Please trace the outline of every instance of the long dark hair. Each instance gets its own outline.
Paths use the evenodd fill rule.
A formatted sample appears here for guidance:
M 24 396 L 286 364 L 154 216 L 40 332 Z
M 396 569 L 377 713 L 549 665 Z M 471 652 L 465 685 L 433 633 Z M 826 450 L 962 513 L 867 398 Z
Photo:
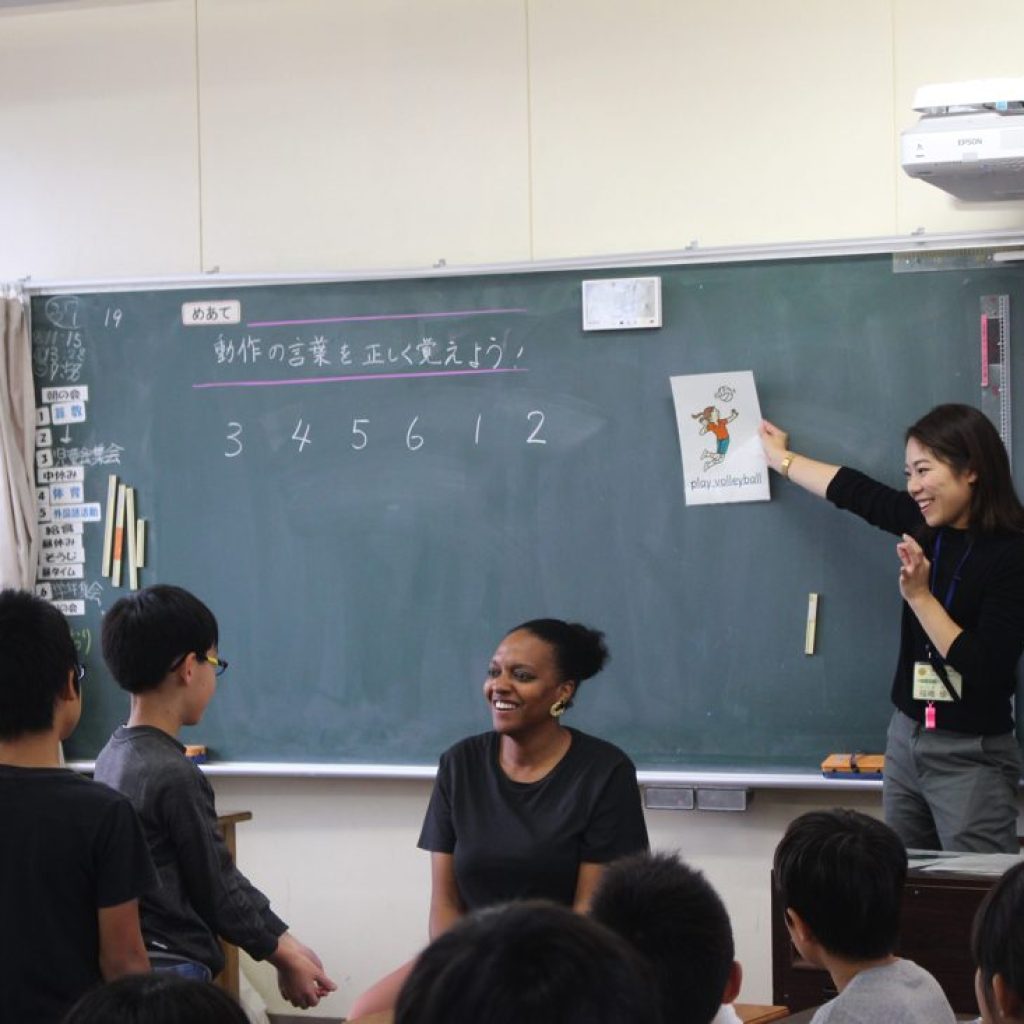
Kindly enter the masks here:
M 978 533 L 991 533 L 1003 531 L 1024 532 L 1024 508 L 1015 491 L 1007 452 L 993 424 L 980 410 L 965 404 L 943 404 L 936 407 L 906 430 L 905 440 L 914 439 L 959 474 L 973 472 L 976 478 L 972 487 L 969 511 L 969 530 Z

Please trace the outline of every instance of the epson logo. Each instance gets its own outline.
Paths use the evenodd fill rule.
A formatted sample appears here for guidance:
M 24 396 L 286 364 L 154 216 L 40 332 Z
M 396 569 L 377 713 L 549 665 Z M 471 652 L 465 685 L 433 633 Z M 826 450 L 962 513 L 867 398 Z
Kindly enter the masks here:
M 983 139 L 978 137 L 973 137 L 969 138 L 962 138 L 958 139 L 958 146 L 977 146 L 983 144 Z

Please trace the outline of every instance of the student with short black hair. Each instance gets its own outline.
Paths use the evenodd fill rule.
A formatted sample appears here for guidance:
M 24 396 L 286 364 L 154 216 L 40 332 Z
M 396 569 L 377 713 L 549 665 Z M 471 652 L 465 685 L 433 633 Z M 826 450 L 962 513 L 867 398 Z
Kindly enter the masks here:
M 246 950 L 256 960 L 266 959 L 276 967 L 281 994 L 297 1007 L 310 1008 L 335 987 L 316 954 L 289 934 L 286 924 L 271 911 L 269 900 L 236 868 L 219 828 L 212 787 L 199 768 L 185 757 L 184 746 L 176 739 L 183 725 L 198 725 L 214 693 L 218 676 L 229 666 L 218 655 L 218 626 L 212 611 L 191 593 L 176 586 L 154 585 L 118 600 L 104 617 L 102 635 L 103 656 L 118 683 L 132 695 L 129 722 L 116 730 L 96 760 L 95 776 L 128 796 L 142 821 L 162 886 L 141 902 L 142 931 L 154 966 L 199 978 L 215 976 L 225 966 L 218 935 Z
M 249 1024 L 249 1018 L 239 1004 L 226 992 L 213 984 L 165 972 L 130 976 L 93 990 L 77 1002 L 61 1024 Z
M 156 882 L 146 843 L 128 799 L 61 766 L 59 744 L 72 733 L 80 718 L 82 671 L 67 622 L 54 605 L 23 591 L 5 590 L 0 595 L 0 857 L 0 1021 L 39 1024 L 59 1021 L 73 1001 L 100 981 L 150 969 L 139 926 L 138 898 Z
M 985 897 L 975 916 L 972 935 L 972 952 L 977 967 L 975 985 L 981 1019 L 986 1024 L 1024 1024 L 1024 864 L 1018 864 L 1007 871 Z
M 665 1024 L 709 1024 L 730 1015 L 728 1005 L 738 996 L 742 978 L 741 966 L 734 958 L 734 944 L 730 920 L 723 902 L 701 872 L 684 864 L 676 854 L 642 854 L 620 859 L 607 867 L 593 898 L 590 911 L 592 917 L 625 939 L 653 968 L 660 993 L 662 1016 Z
M 657 996 L 646 964 L 623 940 L 601 925 L 562 906 L 545 901 L 524 901 L 486 909 L 464 918 L 433 941 L 418 958 L 399 995 L 394 1018 L 395 1024 L 650 1024 L 661 1022 Z
M 122 689 L 134 695 L 156 691 L 168 674 L 169 659 L 183 662 L 187 654 L 204 652 L 218 646 L 218 623 L 211 610 L 201 601 L 185 589 L 170 585 L 154 585 L 116 602 L 105 615 L 102 632 L 102 653 L 109 670 Z
M 936 980 L 920 966 L 894 955 L 899 928 L 903 888 L 907 871 L 907 855 L 901 839 L 888 825 L 853 810 L 835 809 L 805 813 L 791 823 L 775 852 L 773 874 L 791 939 L 802 957 L 828 970 L 839 994 L 816 1012 L 811 1024 L 873 1024 L 884 1019 L 888 1024 L 954 1024 L 954 1013 Z

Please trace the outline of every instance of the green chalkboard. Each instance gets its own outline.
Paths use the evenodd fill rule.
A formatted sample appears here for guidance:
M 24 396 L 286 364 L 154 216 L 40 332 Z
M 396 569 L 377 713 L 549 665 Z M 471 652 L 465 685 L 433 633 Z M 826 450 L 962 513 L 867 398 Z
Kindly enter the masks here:
M 34 296 L 32 310 L 36 381 L 53 401 L 87 387 L 84 421 L 51 423 L 47 462 L 84 466 L 84 500 L 105 506 L 109 472 L 132 486 L 149 534 L 141 583 L 174 582 L 197 592 L 220 617 L 222 653 L 232 664 L 204 721 L 187 735 L 223 761 L 430 765 L 455 738 L 489 727 L 480 688 L 489 656 L 505 628 L 537 615 L 580 619 L 605 630 L 613 658 L 603 675 L 582 688 L 570 722 L 622 745 L 643 768 L 814 769 L 830 750 L 882 749 L 897 640 L 898 600 L 893 539 L 774 478 L 771 502 L 687 507 L 669 376 L 752 369 L 764 413 L 791 430 L 794 446 L 902 485 L 902 429 L 940 400 L 979 402 L 979 299 L 989 293 L 1022 294 L 1021 276 L 1010 268 L 894 273 L 892 256 L 852 256 L 627 270 L 556 271 Z M 92 758 L 127 710 L 127 700 L 105 674 L 98 646 L 102 614 L 124 590 L 101 576 L 103 525 L 84 525 L 84 578 L 49 581 L 55 599 L 84 602 L 72 623 L 89 667 L 84 720 L 68 748 L 72 758 Z M 581 280 L 646 274 L 661 277 L 664 327 L 585 334 L 581 327 Z M 821 593 L 816 654 L 803 654 L 807 595 Z

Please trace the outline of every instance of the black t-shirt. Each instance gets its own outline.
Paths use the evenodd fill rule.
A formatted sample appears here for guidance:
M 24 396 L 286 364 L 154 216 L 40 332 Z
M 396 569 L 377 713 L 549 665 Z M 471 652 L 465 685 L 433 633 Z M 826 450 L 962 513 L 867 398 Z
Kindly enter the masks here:
M 962 700 L 935 703 L 937 728 L 970 734 L 999 735 L 1013 730 L 1011 702 L 1016 680 L 1016 667 L 1024 647 L 1024 535 L 1016 533 L 976 534 L 946 526 L 924 541 L 925 554 L 934 565 L 933 593 L 941 603 L 951 596 L 948 613 L 962 630 L 951 646 L 944 661 L 963 676 Z M 895 534 L 919 535 L 925 523 L 918 507 L 908 493 L 890 488 L 854 470 L 841 468 L 829 486 L 827 496 L 837 507 L 850 510 L 879 528 Z M 922 723 L 926 702 L 912 698 L 914 662 L 928 660 L 928 638 L 910 607 L 904 602 L 902 608 L 900 647 L 891 690 L 892 703 L 904 713 Z M 891 585 L 896 588 L 896 558 Z
M 453 853 L 456 881 L 467 910 L 496 903 L 527 898 L 547 898 L 568 906 L 573 903 L 579 866 L 583 862 L 603 863 L 649 847 L 633 762 L 614 745 L 569 728 L 573 740 L 563 759 L 541 780 L 531 783 L 515 783 L 499 768 L 499 734 L 491 732 L 465 739 L 443 754 L 418 845 L 433 852 Z
M 142 830 L 128 800 L 111 789 L 64 769 L 20 768 L 0 765 L 0 972 L 0 1020 L 6 1024 L 43 1024 L 60 1021 L 74 1001 L 100 981 L 98 911 L 138 898 L 156 882 Z

